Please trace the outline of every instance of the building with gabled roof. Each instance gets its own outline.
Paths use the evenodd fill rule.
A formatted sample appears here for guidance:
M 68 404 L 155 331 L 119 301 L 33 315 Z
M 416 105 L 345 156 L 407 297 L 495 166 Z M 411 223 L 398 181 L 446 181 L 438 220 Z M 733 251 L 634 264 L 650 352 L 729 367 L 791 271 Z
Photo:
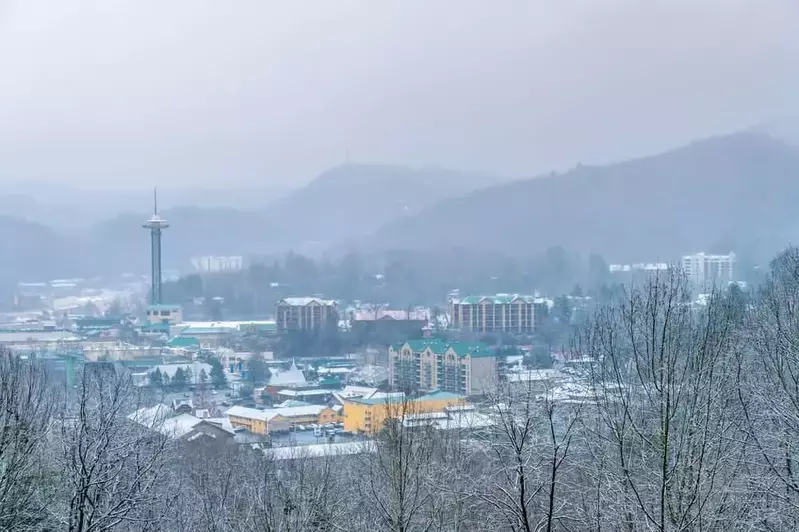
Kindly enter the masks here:
M 411 391 L 427 391 L 438 390 L 465 395 L 477 395 L 483 393 L 498 377 L 504 370 L 504 358 L 498 351 L 480 343 L 470 342 L 448 342 L 437 339 L 422 339 L 409 341 L 389 347 L 389 384 L 393 388 Z
M 492 296 L 471 296 L 450 300 L 450 313 L 453 327 L 463 330 L 481 333 L 504 333 L 529 334 L 535 330 L 535 297 L 530 295 L 508 294 L 497 294 Z
M 307 380 L 302 370 L 298 369 L 298 368 L 293 360 L 289 370 L 282 370 L 275 368 L 271 369 L 271 374 L 267 387 L 276 392 L 283 388 L 294 388 L 307 386 Z

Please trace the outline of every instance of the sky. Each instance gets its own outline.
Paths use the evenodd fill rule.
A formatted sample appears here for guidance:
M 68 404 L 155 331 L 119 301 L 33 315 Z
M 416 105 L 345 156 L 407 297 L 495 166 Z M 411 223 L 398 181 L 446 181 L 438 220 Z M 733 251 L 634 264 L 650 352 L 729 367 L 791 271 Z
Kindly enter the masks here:
M 0 0 L 0 182 L 33 181 L 83 187 L 126 188 L 133 186 L 297 186 L 329 167 L 348 161 L 430 165 L 518 177 L 656 152 L 702 137 L 733 131 L 773 117 L 799 113 L 799 40 L 796 36 L 799 2 L 793 0 L 308 0 L 300 2 L 263 0 Z

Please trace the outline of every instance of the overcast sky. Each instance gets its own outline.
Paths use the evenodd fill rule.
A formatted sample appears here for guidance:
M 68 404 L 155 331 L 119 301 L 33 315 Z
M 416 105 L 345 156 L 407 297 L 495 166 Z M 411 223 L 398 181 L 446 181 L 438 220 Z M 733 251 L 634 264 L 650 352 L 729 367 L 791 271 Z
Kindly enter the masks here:
M 738 129 L 770 117 L 799 112 L 799 2 L 795 0 L 280 0 L 0 0 L 0 180 L 32 179 L 85 186 L 177 185 L 296 184 L 343 160 L 435 165 L 522 177 L 582 163 L 600 162 L 658 151 L 698 137 Z

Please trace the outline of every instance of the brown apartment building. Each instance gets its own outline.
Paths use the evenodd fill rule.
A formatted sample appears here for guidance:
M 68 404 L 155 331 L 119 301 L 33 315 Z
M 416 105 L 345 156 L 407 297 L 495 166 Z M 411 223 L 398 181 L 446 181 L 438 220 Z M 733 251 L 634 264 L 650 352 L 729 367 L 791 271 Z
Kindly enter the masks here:
M 535 316 L 534 297 L 529 295 L 507 294 L 498 294 L 493 296 L 470 296 L 460 299 L 455 299 L 450 302 L 450 313 L 453 327 L 463 330 L 481 333 L 532 333 L 535 328 Z
M 278 333 L 293 331 L 320 330 L 331 326 L 338 327 L 338 309 L 335 301 L 311 297 L 288 297 L 276 302 L 276 324 Z

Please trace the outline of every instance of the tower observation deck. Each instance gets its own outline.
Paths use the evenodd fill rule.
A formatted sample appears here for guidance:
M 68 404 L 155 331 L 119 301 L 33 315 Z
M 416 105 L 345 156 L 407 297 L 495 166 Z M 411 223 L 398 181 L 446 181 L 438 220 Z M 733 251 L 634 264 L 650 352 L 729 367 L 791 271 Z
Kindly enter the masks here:
M 154 189 L 154 209 L 153 216 L 142 226 L 150 230 L 151 240 L 151 287 L 150 304 L 157 305 L 162 303 L 162 276 L 161 253 L 161 238 L 162 230 L 168 228 L 169 224 L 158 215 L 157 193 Z

